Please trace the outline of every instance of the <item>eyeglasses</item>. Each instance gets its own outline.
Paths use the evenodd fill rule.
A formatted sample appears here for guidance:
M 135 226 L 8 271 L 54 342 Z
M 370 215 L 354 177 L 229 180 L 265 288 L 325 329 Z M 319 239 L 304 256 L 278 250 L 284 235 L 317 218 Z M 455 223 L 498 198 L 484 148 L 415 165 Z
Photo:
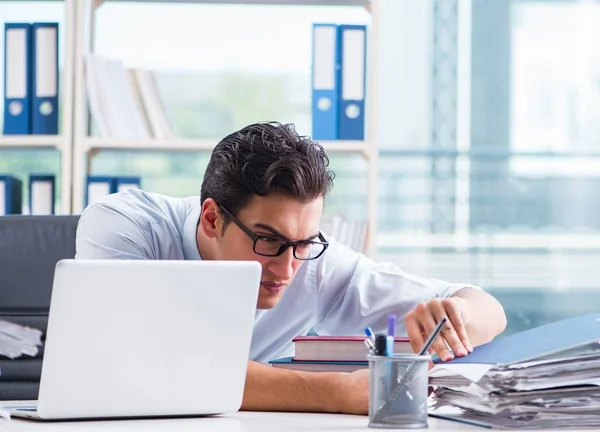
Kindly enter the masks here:
M 257 254 L 263 256 L 275 257 L 283 254 L 289 247 L 293 247 L 293 256 L 299 260 L 313 260 L 319 258 L 325 251 L 328 248 L 329 244 L 320 231 L 318 235 L 318 241 L 309 240 L 293 242 L 274 235 L 270 236 L 264 235 L 257 235 L 222 205 L 218 204 L 219 208 L 249 237 L 253 240 L 253 251 Z

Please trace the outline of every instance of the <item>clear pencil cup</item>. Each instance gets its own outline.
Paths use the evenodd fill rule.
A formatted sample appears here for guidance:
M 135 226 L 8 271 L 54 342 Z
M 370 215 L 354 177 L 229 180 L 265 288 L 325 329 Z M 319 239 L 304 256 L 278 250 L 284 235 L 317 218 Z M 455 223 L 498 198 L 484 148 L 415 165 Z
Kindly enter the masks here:
M 417 354 L 397 354 L 393 356 L 368 356 L 370 377 L 369 406 L 369 428 L 409 429 L 427 428 L 428 388 L 428 376 L 430 355 L 421 356 Z

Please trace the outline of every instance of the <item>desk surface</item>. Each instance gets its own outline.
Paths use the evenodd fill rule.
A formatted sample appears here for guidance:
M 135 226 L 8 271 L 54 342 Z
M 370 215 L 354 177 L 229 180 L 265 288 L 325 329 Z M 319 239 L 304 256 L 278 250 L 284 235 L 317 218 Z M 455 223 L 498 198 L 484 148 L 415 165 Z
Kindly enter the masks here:
M 175 431 L 179 432 L 194 431 L 261 432 L 301 431 L 306 432 L 335 432 L 365 430 L 376 430 L 367 428 L 368 418 L 364 416 L 321 414 L 254 412 L 240 412 L 233 414 L 215 417 L 179 419 L 158 419 L 115 421 L 57 422 L 40 422 L 29 420 L 22 420 L 14 418 L 10 421 L 0 420 L 0 432 L 74 432 L 103 431 L 112 432 L 121 431 L 125 432 L 136 431 Z M 486 431 L 486 429 L 438 419 L 429 417 L 429 431 Z

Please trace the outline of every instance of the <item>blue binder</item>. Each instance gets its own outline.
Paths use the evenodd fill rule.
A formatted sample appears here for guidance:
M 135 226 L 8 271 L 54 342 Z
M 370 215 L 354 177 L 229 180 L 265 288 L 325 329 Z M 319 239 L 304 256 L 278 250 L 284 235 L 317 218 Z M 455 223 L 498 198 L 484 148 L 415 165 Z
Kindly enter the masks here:
M 127 189 L 133 188 L 137 189 L 141 188 L 141 178 L 134 176 L 120 176 L 115 178 L 115 190 L 112 192 L 120 192 Z
M 32 27 L 32 97 L 31 134 L 51 135 L 58 134 L 58 96 L 59 92 L 58 69 L 58 23 L 34 23 Z
M 334 24 L 323 24 L 313 24 L 312 53 L 312 138 L 316 140 L 336 140 L 338 136 L 338 117 L 339 65 L 338 26 Z
M 29 204 L 30 214 L 35 215 L 51 215 L 55 214 L 55 193 L 56 181 L 54 175 L 37 175 L 32 174 L 29 178 Z
M 14 176 L 6 175 L 0 175 L 0 216 L 14 214 L 22 214 L 22 181 Z
M 85 202 L 86 206 L 93 204 L 107 195 L 114 193 L 116 190 L 116 178 L 109 176 L 88 176 L 86 181 Z
M 366 25 L 340 25 L 338 30 L 340 67 L 339 72 L 339 123 L 338 138 L 344 140 L 363 140 L 365 135 L 365 114 L 364 110 L 365 104 L 366 66 Z
M 4 34 L 4 120 L 3 133 L 7 135 L 25 135 L 30 133 L 31 127 L 30 115 L 32 98 L 31 93 L 32 48 L 31 43 L 32 39 L 31 24 L 27 23 L 5 23 Z
M 557 321 L 514 334 L 498 338 L 486 344 L 476 347 L 472 353 L 464 357 L 458 357 L 446 363 L 470 363 L 500 365 L 508 365 L 532 360 L 596 342 L 600 341 L 600 312 L 572 317 Z M 433 363 L 442 363 L 438 358 Z

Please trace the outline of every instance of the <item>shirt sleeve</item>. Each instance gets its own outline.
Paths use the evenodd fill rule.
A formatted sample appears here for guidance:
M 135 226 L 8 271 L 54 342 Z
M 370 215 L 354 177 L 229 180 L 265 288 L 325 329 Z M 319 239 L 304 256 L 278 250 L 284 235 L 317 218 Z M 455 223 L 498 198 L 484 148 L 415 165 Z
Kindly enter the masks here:
M 347 247 L 333 241 L 323 259 L 317 266 L 317 322 L 314 328 L 318 334 L 327 335 L 341 334 L 346 335 L 362 335 L 368 325 L 377 333 L 387 330 L 387 315 L 394 312 L 397 316 L 397 336 L 407 336 L 404 319 L 407 313 L 415 308 L 419 303 L 438 298 L 447 298 L 463 288 L 481 289 L 480 287 L 463 283 L 452 283 L 433 278 L 422 277 L 405 272 L 392 263 L 386 262 L 377 263 Z
M 134 219 L 110 205 L 104 204 L 95 204 L 84 211 L 79 220 L 76 236 L 76 259 L 154 259 L 153 249 L 145 231 Z

